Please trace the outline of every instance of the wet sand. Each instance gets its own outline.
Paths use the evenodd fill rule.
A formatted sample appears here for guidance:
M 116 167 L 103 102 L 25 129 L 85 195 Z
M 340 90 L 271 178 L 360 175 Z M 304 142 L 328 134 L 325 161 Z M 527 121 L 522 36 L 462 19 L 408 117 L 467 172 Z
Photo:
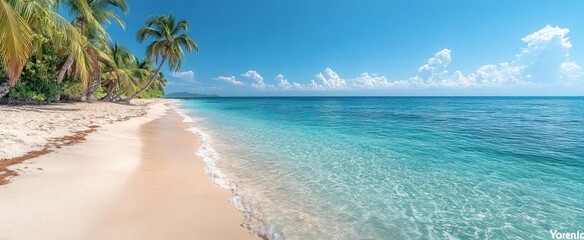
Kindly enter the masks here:
M 190 126 L 182 122 L 182 117 L 172 110 L 167 110 L 165 115 L 149 123 L 142 125 L 140 132 L 144 146 L 142 150 L 142 160 L 140 166 L 130 179 L 119 197 L 96 227 L 96 232 L 91 233 L 92 239 L 253 239 L 246 229 L 240 226 L 243 221 L 243 215 L 228 203 L 229 192 L 211 183 L 209 177 L 204 171 L 204 161 L 195 155 L 199 141 L 195 135 L 185 130 Z

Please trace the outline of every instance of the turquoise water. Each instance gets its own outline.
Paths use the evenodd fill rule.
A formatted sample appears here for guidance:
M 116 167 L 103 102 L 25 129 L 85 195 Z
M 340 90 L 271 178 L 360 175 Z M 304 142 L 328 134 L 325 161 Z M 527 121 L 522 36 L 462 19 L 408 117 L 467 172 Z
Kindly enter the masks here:
M 551 239 L 550 230 L 573 232 L 584 230 L 584 98 L 404 98 L 222 98 L 198 100 L 181 100 L 181 108 L 193 118 L 197 133 L 203 134 L 205 143 L 202 152 L 210 165 L 209 170 L 220 184 L 233 189 L 236 194 L 233 201 L 247 216 L 246 224 L 253 232 L 265 234 L 273 239 Z

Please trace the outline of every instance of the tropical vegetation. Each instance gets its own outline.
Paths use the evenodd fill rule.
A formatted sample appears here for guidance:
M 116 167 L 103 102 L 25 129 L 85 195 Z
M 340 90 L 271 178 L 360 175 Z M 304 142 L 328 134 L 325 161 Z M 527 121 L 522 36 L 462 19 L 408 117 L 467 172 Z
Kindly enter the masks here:
M 144 26 L 136 34 L 137 42 L 142 43 L 148 40 L 153 41 L 146 47 L 146 58 L 140 59 L 124 46 L 111 38 L 106 29 L 112 22 L 124 28 L 123 16 L 127 13 L 129 8 L 125 0 L 0 0 L 0 99 L 35 101 L 41 102 L 76 101 L 126 101 L 136 98 L 154 98 L 163 96 L 166 80 L 161 70 L 166 63 L 171 71 L 179 71 L 186 53 L 198 52 L 198 45 L 185 33 L 190 29 L 186 20 L 177 20 L 172 14 L 147 17 Z M 61 16 L 59 12 L 68 12 L 67 16 Z

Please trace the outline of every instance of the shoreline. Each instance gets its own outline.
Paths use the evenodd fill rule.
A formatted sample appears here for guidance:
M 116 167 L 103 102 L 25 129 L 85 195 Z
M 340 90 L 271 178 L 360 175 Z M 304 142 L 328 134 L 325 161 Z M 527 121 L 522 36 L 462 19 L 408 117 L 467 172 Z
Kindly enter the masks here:
M 10 183 L 0 186 L 0 231 L 5 239 L 126 239 L 131 238 L 154 239 L 161 238 L 184 239 L 255 239 L 242 224 L 244 215 L 229 203 L 230 192 L 213 183 L 205 171 L 205 162 L 196 153 L 199 141 L 198 137 L 185 129 L 190 128 L 177 113 L 169 107 L 169 101 L 152 104 L 146 115 L 104 126 L 94 133 L 88 134 L 85 141 L 63 147 L 16 165 L 20 169 L 34 169 L 20 172 L 21 176 L 10 179 Z
M 182 118 L 182 123 L 188 126 L 187 131 L 197 136 L 199 140 L 200 146 L 198 147 L 197 156 L 201 158 L 205 163 L 205 171 L 214 184 L 231 193 L 229 197 L 230 203 L 233 207 L 243 214 L 244 218 L 242 225 L 247 230 L 253 235 L 265 240 L 269 239 L 269 236 L 273 236 L 265 226 L 261 218 L 258 218 L 257 213 L 248 203 L 244 202 L 240 191 L 234 183 L 229 180 L 224 172 L 218 165 L 220 157 L 212 145 L 212 138 L 209 131 L 203 130 L 202 126 L 195 124 L 195 123 L 199 122 L 192 118 L 196 116 L 189 115 L 190 110 L 177 101 L 178 102 L 171 102 L 169 106 Z

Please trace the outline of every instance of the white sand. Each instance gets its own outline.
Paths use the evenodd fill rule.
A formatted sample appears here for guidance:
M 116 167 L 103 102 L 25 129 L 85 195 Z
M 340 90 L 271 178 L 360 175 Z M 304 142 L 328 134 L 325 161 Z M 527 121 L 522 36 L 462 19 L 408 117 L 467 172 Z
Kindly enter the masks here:
M 51 139 L 68 136 L 78 131 L 88 130 L 90 125 L 106 125 L 125 118 L 144 114 L 147 107 L 146 103 L 151 101 L 143 101 L 139 100 L 134 102 L 135 106 L 101 102 L 89 104 L 87 103 L 78 103 L 58 104 L 31 106 L 0 106 L 0 159 L 14 158 L 23 155 L 28 152 L 41 150 Z

